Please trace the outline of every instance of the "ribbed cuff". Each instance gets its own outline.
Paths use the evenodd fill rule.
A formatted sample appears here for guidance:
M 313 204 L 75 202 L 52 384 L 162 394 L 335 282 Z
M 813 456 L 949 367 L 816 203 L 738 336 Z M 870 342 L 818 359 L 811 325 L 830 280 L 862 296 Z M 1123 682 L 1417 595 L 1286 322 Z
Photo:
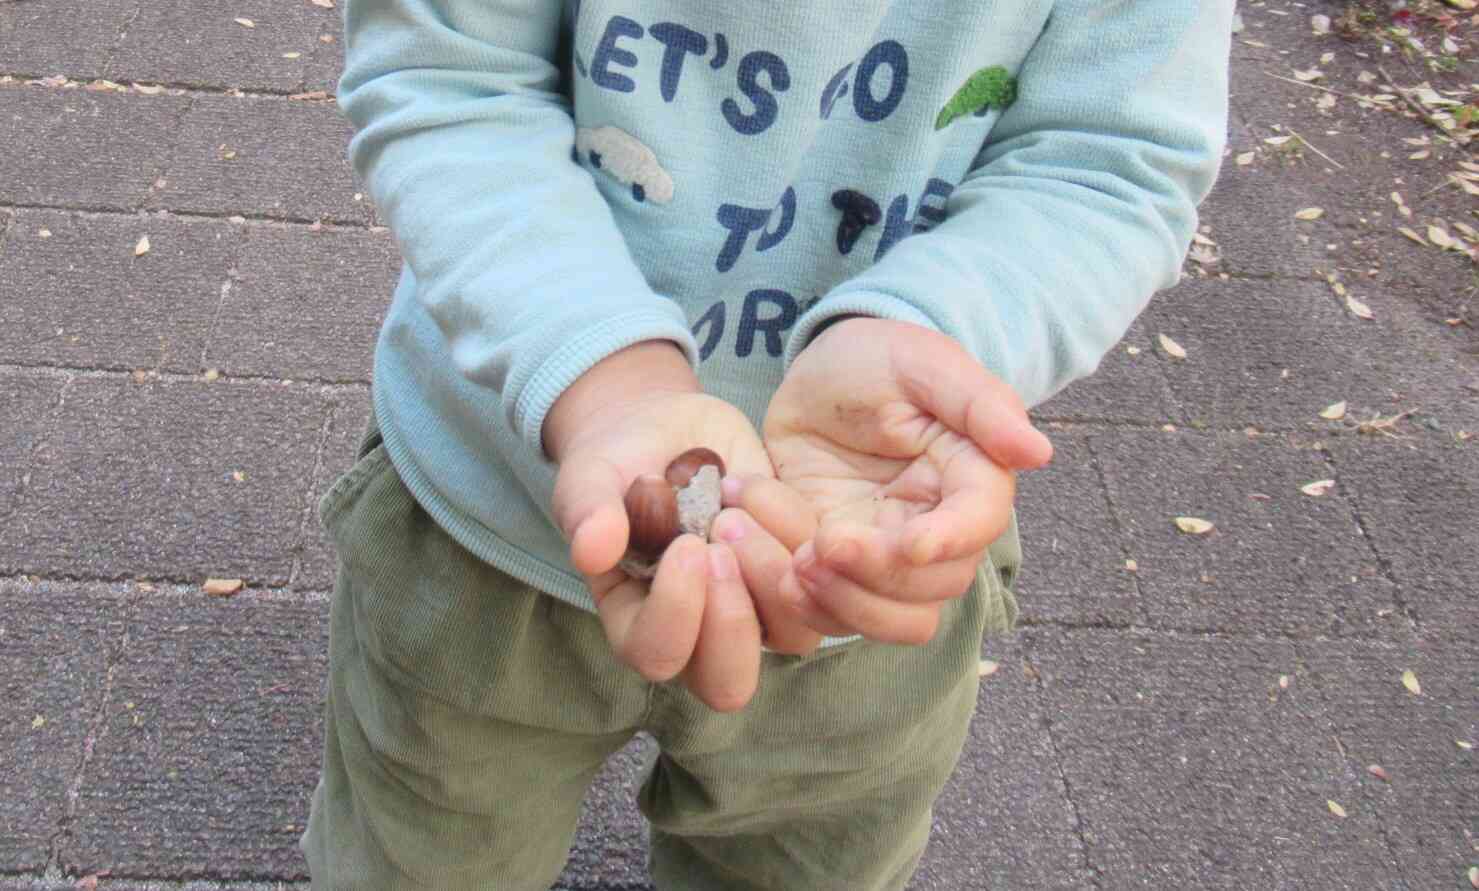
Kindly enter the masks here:
M 692 367 L 697 368 L 699 350 L 693 335 L 681 320 L 681 312 L 674 304 L 672 309 L 646 308 L 606 318 L 587 328 L 576 331 L 539 366 L 518 396 L 512 421 L 515 430 L 535 454 L 543 454 L 542 426 L 548 413 L 559 396 L 578 378 L 601 360 L 633 344 L 651 340 L 670 340 L 681 348 Z
M 827 295 L 797 321 L 786 344 L 783 367 L 788 370 L 798 355 L 820 332 L 820 327 L 843 316 L 854 315 L 907 322 L 937 331 L 941 328 L 927 315 L 902 299 L 884 293 L 861 290 Z

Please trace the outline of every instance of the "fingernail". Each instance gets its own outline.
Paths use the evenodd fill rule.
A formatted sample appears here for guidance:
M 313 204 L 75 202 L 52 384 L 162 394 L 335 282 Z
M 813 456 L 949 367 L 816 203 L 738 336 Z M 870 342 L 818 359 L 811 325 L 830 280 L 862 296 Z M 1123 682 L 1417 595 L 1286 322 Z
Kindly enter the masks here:
M 721 488 L 722 498 L 725 503 L 731 503 L 738 500 L 743 486 L 741 481 L 735 477 L 732 476 L 724 478 L 721 482 Z
M 713 532 L 714 537 L 725 542 L 734 542 L 743 538 L 746 532 L 745 525 L 741 517 L 733 514 L 722 515 L 716 520 Z
M 733 553 L 727 548 L 709 548 L 708 556 L 709 575 L 711 579 L 720 580 L 732 579 L 738 576 L 738 567 Z

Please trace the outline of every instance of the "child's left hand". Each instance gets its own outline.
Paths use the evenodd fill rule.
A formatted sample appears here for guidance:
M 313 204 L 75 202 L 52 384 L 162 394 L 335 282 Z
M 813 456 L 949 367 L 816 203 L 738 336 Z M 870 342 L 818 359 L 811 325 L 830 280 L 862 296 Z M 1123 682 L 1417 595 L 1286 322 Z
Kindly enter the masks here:
M 933 638 L 943 604 L 967 591 L 989 544 L 1007 528 L 1015 490 L 1015 470 L 1037 468 L 1050 461 L 1052 446 L 1030 423 L 1017 395 L 946 336 L 912 324 L 858 317 L 833 324 L 798 356 L 770 404 L 762 433 L 778 479 L 747 478 L 742 489 L 726 492 L 725 505 L 741 507 L 769 531 L 794 525 L 796 517 L 819 517 L 813 538 L 796 547 L 789 569 L 770 574 L 777 591 L 769 592 L 816 632 L 838 636 L 856 634 L 880 641 L 919 644 Z

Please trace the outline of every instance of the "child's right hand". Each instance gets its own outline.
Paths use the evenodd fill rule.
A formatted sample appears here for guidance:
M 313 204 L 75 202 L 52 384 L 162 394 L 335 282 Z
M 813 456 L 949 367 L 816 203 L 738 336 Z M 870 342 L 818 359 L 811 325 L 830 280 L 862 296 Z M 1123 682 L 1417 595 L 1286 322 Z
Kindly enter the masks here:
M 559 465 L 553 504 L 554 515 L 571 546 L 571 560 L 591 589 L 606 636 L 618 658 L 654 682 L 679 676 L 697 697 L 718 711 L 735 711 L 747 704 L 758 684 L 761 633 L 759 619 L 730 546 L 721 542 L 709 544 L 694 535 L 683 535 L 666 549 L 652 583 L 630 578 L 616 566 L 627 549 L 629 529 L 623 498 L 632 481 L 642 474 L 662 474 L 672 457 L 699 445 L 714 450 L 725 460 L 727 472 L 773 477 L 770 461 L 757 432 L 743 413 L 723 400 L 705 394 L 682 353 L 668 341 L 650 341 L 624 349 L 592 367 L 558 398 L 543 426 L 545 449 Z

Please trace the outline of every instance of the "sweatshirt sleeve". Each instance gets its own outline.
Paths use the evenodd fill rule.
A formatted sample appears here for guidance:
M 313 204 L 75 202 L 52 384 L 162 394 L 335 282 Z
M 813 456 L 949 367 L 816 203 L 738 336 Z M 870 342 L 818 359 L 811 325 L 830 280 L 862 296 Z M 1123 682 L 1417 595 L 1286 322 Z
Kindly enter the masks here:
M 461 375 L 488 390 L 488 411 L 500 411 L 524 443 L 542 456 L 541 425 L 554 400 L 591 365 L 626 346 L 652 338 L 673 340 L 696 365 L 698 351 L 680 307 L 651 290 L 623 240 L 610 208 L 587 171 L 572 160 L 576 127 L 557 65 L 564 3 L 539 0 L 344 0 L 345 69 L 337 89 L 340 108 L 357 129 L 349 147 L 350 159 L 393 233 L 417 283 L 417 296 L 446 339 L 449 360 Z
M 1199 218 L 1196 209 L 1214 184 L 1226 140 L 1232 0 L 1061 0 L 1016 75 L 1017 97 L 1001 114 L 971 170 L 948 198 L 944 222 L 904 238 L 868 269 L 837 286 L 799 319 L 786 348 L 787 366 L 829 318 L 856 313 L 933 327 L 957 340 L 1032 407 L 1094 370 L 1157 291 L 1176 283 Z

